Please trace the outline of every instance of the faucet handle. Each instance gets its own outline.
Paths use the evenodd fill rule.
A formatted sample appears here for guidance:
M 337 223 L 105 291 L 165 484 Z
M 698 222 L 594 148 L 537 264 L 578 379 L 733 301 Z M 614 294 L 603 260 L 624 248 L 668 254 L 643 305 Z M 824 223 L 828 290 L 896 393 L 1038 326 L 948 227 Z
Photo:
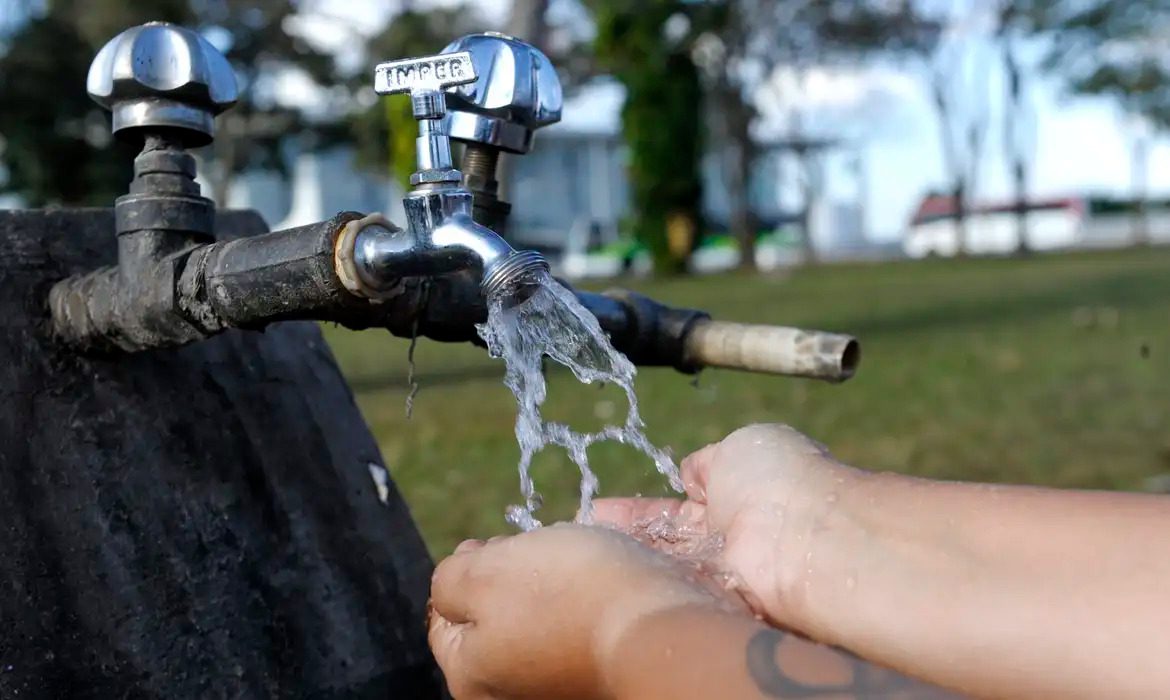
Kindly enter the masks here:
M 446 98 L 449 113 L 446 121 L 452 139 L 512 153 L 523 154 L 530 150 L 535 130 L 561 120 L 563 101 L 562 88 L 554 66 L 545 54 L 530 44 L 505 34 L 488 32 L 461 37 L 446 47 L 443 52 L 470 54 L 478 76 L 474 83 L 449 91 Z
M 205 145 L 211 141 L 214 133 L 214 117 L 234 104 L 238 96 L 234 72 L 225 57 L 203 37 L 190 29 L 163 22 L 150 22 L 124 31 L 106 43 L 93 60 L 87 76 L 87 92 L 94 101 L 112 112 L 112 131 L 120 136 L 165 128 L 180 136 L 187 146 Z
M 446 88 L 473 82 L 477 79 L 477 73 L 469 52 L 462 52 L 423 57 L 402 59 L 378 64 L 375 68 L 375 92 L 385 95 L 407 93 L 414 94 L 439 91 Z
M 397 60 L 378 64 L 375 69 L 375 93 L 386 95 L 409 93 L 411 97 L 413 117 L 419 122 L 419 135 L 416 141 L 417 171 L 410 177 L 413 185 L 428 183 L 456 183 L 461 181 L 462 174 L 453 168 L 449 137 L 444 129 L 442 120 L 445 113 L 444 89 L 476 81 L 477 75 L 470 53 L 463 52 Z

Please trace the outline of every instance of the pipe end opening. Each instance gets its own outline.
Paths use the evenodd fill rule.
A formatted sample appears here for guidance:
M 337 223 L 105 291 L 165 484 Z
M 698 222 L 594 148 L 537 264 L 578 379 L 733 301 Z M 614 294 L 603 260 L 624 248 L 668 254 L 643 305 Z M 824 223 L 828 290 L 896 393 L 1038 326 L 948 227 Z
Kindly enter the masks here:
M 856 372 L 861 359 L 861 347 L 859 342 L 855 339 L 851 339 L 845 344 L 840 357 L 840 374 L 839 381 L 844 381 L 852 377 Z

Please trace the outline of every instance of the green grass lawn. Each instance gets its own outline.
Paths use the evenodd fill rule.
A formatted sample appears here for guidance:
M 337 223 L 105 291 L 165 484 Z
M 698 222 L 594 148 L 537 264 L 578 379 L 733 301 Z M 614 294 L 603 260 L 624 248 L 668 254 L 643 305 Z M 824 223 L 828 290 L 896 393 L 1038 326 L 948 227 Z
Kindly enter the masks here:
M 786 422 L 827 444 L 840 458 L 855 465 L 935 477 L 1135 490 L 1146 477 L 1170 470 L 1170 249 L 1147 249 L 1005 260 L 934 261 L 812 268 L 781 276 L 721 276 L 630 282 L 629 286 L 674 305 L 704 308 L 721 319 L 794 325 L 853 333 L 861 339 L 863 359 L 857 377 L 841 385 L 722 371 L 704 372 L 698 382 L 667 369 L 643 369 L 637 387 L 650 438 L 681 456 L 749 422 Z M 326 334 L 355 391 L 358 402 L 433 553 L 444 555 L 462 538 L 506 532 L 503 509 L 518 499 L 513 399 L 501 383 L 502 365 L 478 348 L 420 341 L 416 354 L 421 387 L 411 421 L 405 417 L 407 342 L 380 332 L 355 333 L 327 327 Z M 551 372 L 547 415 L 585 429 L 623 418 L 624 404 L 615 388 L 579 385 L 567 372 Z M 663 494 L 663 483 L 648 461 L 626 448 L 605 444 L 590 451 L 604 494 Z M 572 516 L 578 476 L 564 453 L 552 450 L 538 458 L 533 472 L 547 503 L 540 516 L 547 520 Z

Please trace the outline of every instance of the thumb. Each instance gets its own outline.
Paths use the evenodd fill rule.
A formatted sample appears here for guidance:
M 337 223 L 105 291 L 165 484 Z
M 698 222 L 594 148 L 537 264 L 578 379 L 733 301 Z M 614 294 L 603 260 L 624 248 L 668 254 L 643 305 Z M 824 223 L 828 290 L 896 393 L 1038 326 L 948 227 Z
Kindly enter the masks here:
M 428 608 L 428 642 L 438 662 L 445 668 L 452 666 L 458 655 L 469 623 L 454 623 L 432 608 Z
M 428 620 L 428 642 L 436 661 L 443 672 L 449 690 L 455 699 L 474 698 L 471 666 L 475 657 L 468 653 L 468 637 L 473 628 L 471 623 L 453 623 L 433 609 L 429 607 Z
M 706 492 L 710 473 L 719 443 L 712 443 L 692 453 L 683 459 L 680 468 L 680 473 L 687 496 L 692 501 L 705 504 L 707 496 Z

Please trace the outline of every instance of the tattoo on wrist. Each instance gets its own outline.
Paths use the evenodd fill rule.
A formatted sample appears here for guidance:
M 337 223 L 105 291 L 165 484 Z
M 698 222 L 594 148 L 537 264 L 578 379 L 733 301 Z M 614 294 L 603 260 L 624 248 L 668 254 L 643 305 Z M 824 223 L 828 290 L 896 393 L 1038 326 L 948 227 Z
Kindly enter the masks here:
M 928 686 L 894 672 L 877 667 L 843 650 L 835 650 L 848 664 L 849 676 L 838 683 L 807 683 L 795 679 L 787 672 L 778 658 L 779 648 L 788 635 L 778 630 L 769 628 L 761 630 L 752 636 L 746 645 L 746 661 L 750 676 L 755 685 L 766 697 L 791 699 L 828 697 L 855 698 L 878 698 L 882 700 L 921 700 L 956 697 L 944 691 Z

